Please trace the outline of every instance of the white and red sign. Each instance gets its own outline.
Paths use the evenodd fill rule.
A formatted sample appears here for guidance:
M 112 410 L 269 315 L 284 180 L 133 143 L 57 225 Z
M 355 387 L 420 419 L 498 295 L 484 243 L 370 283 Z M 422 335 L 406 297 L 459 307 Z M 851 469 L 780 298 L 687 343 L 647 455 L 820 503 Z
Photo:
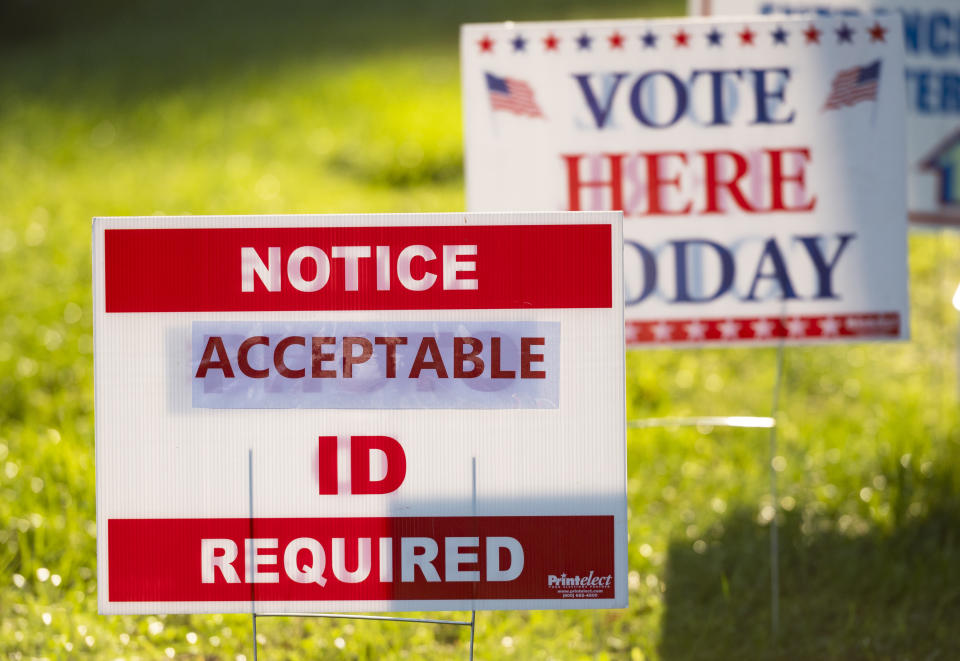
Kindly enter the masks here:
M 278 612 L 625 607 L 626 603 L 626 505 L 621 213 L 586 213 L 138 218 L 103 218 L 94 220 L 96 423 L 99 606 L 102 613 Z
M 832 15 L 845 17 L 877 13 L 881 17 L 896 13 L 902 17 L 906 55 L 906 92 L 908 203 L 911 221 L 924 224 L 960 226 L 960 6 L 951 0 L 688 0 L 690 14 L 703 15 L 781 14 L 809 19 Z M 886 40 L 882 22 L 870 25 L 865 36 Z M 829 40 L 836 35 L 825 35 Z
M 908 337 L 902 27 L 898 15 L 862 17 L 699 20 L 630 20 L 466 25 L 461 33 L 468 206 L 473 210 L 624 210 L 625 311 L 628 344 L 635 346 L 894 340 Z

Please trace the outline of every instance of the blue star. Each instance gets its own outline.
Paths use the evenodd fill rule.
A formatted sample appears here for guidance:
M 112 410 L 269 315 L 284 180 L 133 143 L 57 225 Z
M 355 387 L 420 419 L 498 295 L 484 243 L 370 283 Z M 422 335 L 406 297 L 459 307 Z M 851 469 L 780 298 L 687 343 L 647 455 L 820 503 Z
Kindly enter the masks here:
M 854 31 L 845 23 L 843 23 L 840 28 L 836 30 L 838 38 L 838 43 L 852 43 L 852 38 Z
M 650 47 L 651 48 L 656 48 L 657 36 L 649 30 L 647 33 L 641 36 L 644 48 Z
M 576 39 L 578 46 L 578 50 L 590 50 L 591 46 L 592 38 L 585 32 Z
M 777 26 L 777 29 L 771 33 L 773 37 L 774 44 L 780 44 L 785 45 L 787 42 L 788 33 L 784 30 L 782 26 Z
M 708 46 L 722 46 L 722 42 L 723 34 L 719 32 L 716 28 L 712 28 L 714 29 L 706 35 L 708 40 Z
M 521 52 L 525 51 L 525 47 L 527 42 L 522 35 L 518 34 L 512 41 L 514 52 Z

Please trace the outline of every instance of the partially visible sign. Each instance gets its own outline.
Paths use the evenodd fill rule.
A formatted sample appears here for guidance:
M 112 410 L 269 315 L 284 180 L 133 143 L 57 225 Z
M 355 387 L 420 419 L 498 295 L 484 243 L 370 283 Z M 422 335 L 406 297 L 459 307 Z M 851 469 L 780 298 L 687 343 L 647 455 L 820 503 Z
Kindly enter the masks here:
M 908 337 L 902 30 L 898 15 L 838 18 L 558 22 L 466 25 L 461 33 L 468 205 L 473 210 L 542 209 L 623 209 L 627 342 L 635 346 L 888 340 Z
M 94 220 L 96 423 L 99 606 L 102 613 L 514 609 L 623 607 L 627 602 L 624 375 L 620 213 L 132 218 Z
M 897 13 L 902 16 L 906 51 L 906 87 L 908 206 L 911 221 L 926 224 L 960 226 L 960 5 L 950 0 L 817 0 L 813 2 L 798 0 L 688 0 L 690 13 L 699 15 L 780 14 L 811 19 L 829 15 L 849 17 L 876 12 L 881 16 Z

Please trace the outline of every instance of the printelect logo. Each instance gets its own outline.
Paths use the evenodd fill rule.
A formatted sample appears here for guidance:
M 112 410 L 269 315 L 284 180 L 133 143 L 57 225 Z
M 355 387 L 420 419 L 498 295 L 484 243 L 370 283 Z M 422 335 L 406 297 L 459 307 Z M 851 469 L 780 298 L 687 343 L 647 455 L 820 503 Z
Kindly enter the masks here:
M 558 576 L 552 574 L 547 577 L 548 583 L 548 587 L 557 588 L 579 587 L 580 588 L 588 587 L 593 588 L 606 588 L 612 586 L 612 575 L 601 576 L 596 575 L 592 569 L 588 575 L 580 576 L 568 576 L 564 573 Z

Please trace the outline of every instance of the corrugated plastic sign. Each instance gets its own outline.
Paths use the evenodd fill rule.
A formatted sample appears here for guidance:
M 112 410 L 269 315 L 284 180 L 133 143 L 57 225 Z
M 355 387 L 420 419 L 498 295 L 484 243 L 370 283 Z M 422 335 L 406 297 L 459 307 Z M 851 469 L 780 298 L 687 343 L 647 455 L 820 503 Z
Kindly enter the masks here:
M 627 343 L 637 347 L 834 342 L 908 338 L 903 30 L 898 14 L 880 16 L 747 18 L 715 20 L 620 20 L 466 25 L 461 34 L 468 204 L 471 210 L 623 210 Z
M 625 418 L 620 213 L 600 213 L 100 218 L 94 221 L 97 520 L 99 609 L 103 613 L 282 612 L 623 607 L 626 603 Z

